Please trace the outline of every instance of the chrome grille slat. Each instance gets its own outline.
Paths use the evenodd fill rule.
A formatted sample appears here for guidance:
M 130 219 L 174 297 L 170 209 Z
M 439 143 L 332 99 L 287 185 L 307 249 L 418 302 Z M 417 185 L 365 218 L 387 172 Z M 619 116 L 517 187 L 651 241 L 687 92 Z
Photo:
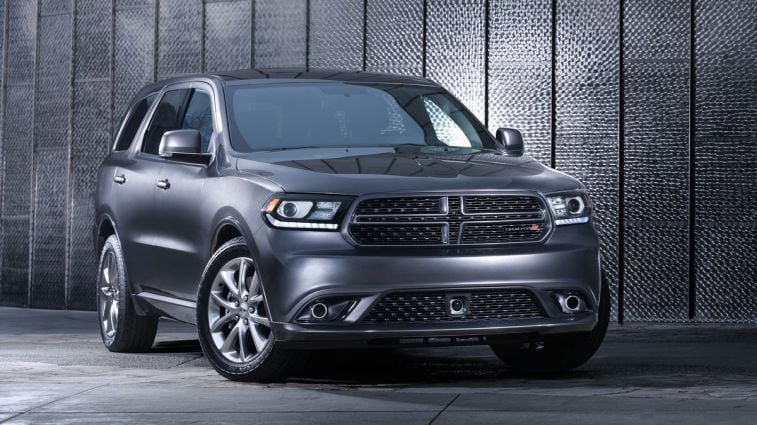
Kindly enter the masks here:
M 361 201 L 354 211 L 348 230 L 349 235 L 360 245 L 380 246 L 504 244 L 541 241 L 550 228 L 545 213 L 546 208 L 539 197 L 532 195 L 497 194 L 493 195 L 467 195 L 409 196 L 374 198 Z
M 537 318 L 544 317 L 537 301 L 532 293 L 523 289 L 500 289 L 498 290 L 482 290 L 470 292 L 468 312 L 464 317 L 453 317 L 447 314 L 445 292 L 421 292 L 399 293 L 390 294 L 375 304 L 363 320 L 374 323 L 415 323 L 422 322 L 431 323 L 445 321 L 498 320 L 515 320 Z

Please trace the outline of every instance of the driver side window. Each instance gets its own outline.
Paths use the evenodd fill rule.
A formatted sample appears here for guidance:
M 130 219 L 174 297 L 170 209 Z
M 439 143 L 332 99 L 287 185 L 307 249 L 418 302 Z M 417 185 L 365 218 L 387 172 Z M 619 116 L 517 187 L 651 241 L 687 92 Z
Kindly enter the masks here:
M 213 133 L 211 97 L 208 91 L 201 89 L 178 89 L 166 92 L 157 106 L 146 132 L 142 146 L 142 152 L 154 155 L 158 155 L 161 138 L 165 132 L 180 129 L 194 129 L 200 131 L 202 152 L 207 153 L 210 149 L 210 140 Z

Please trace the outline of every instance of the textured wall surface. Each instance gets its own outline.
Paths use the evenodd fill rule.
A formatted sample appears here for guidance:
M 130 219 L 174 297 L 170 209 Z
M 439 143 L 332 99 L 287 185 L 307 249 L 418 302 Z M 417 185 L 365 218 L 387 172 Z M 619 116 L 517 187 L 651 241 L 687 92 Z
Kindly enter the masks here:
M 580 177 L 592 193 L 603 247 L 603 265 L 611 285 L 615 319 L 637 321 L 757 322 L 757 75 L 757 2 L 736 0 L 28 0 L 4 0 L 0 6 L 0 224 L 0 305 L 93 309 L 96 259 L 91 240 L 93 180 L 131 96 L 145 83 L 177 75 L 237 68 L 299 66 L 372 70 L 426 76 L 445 85 L 493 130 L 500 126 L 518 127 L 524 134 L 527 152 L 543 163 Z

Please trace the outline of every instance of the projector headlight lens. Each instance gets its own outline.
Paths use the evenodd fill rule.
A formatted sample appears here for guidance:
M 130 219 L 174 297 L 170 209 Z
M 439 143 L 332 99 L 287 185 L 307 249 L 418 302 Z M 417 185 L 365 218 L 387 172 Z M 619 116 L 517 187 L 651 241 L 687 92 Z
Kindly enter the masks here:
M 591 215 L 591 204 L 588 195 L 584 192 L 561 194 L 547 196 L 548 202 L 555 220 L 555 225 L 563 225 L 587 223 L 590 219 Z
M 346 197 L 322 195 L 306 195 L 280 194 L 274 196 L 267 202 L 262 211 L 266 221 L 273 227 L 289 229 L 325 230 L 338 230 L 339 224 L 345 213 L 351 199 Z

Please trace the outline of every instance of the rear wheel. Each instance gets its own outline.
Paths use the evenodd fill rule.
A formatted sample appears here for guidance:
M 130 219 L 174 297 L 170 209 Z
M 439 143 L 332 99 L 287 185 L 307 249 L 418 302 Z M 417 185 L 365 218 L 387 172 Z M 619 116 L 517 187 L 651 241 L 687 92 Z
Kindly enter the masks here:
M 597 350 L 604 338 L 609 323 L 610 307 L 609 288 L 607 282 L 603 277 L 600 297 L 598 321 L 591 332 L 581 334 L 567 335 L 559 339 L 542 341 L 520 342 L 509 342 L 506 337 L 491 338 L 488 343 L 494 352 L 512 371 L 527 373 L 557 373 L 567 371 L 580 366 L 589 360 Z
M 158 323 L 158 317 L 141 316 L 136 313 L 133 305 L 128 287 L 128 279 L 124 259 L 119 240 L 116 235 L 111 235 L 105 242 L 100 256 L 97 286 L 98 315 L 100 320 L 101 336 L 107 349 L 114 352 L 143 352 L 150 349 L 155 339 Z
M 260 276 L 244 239 L 236 238 L 223 245 L 214 255 L 207 266 L 199 289 L 197 307 L 197 323 L 199 338 L 204 352 L 209 361 L 220 374 L 229 379 L 243 381 L 276 381 L 284 379 L 299 368 L 304 362 L 303 353 L 282 349 L 276 341 Z

